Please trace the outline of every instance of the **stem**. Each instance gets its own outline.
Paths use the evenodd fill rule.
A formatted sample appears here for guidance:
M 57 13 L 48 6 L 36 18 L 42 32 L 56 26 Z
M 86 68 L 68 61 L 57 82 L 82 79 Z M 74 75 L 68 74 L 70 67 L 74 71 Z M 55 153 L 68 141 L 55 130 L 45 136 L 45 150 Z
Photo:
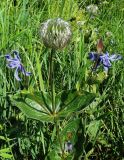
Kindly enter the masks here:
M 51 91 L 52 101 L 52 108 L 54 114 L 55 112 L 55 93 L 54 80 L 54 66 L 53 55 L 54 51 L 52 48 L 50 58 L 50 75 L 49 82 Z
M 12 160 L 15 160 L 14 155 L 12 150 L 12 146 L 11 146 L 9 141 L 6 135 L 7 142 L 12 156 Z
M 58 139 L 60 146 L 62 154 L 62 159 L 64 159 L 64 150 L 63 150 L 61 138 L 59 130 L 59 125 L 57 124 L 57 120 L 55 120 L 56 130 L 58 138 Z
M 50 66 L 49 81 L 51 91 L 52 101 L 52 105 L 53 115 L 55 116 L 55 93 L 54 78 L 54 65 L 53 54 L 55 54 L 55 52 L 52 48 L 50 56 Z M 64 159 L 64 151 L 62 145 L 62 143 L 60 135 L 58 122 L 56 118 L 56 116 L 54 119 L 54 120 L 56 128 L 56 132 L 58 137 L 58 139 L 60 146 L 62 154 L 62 159 Z

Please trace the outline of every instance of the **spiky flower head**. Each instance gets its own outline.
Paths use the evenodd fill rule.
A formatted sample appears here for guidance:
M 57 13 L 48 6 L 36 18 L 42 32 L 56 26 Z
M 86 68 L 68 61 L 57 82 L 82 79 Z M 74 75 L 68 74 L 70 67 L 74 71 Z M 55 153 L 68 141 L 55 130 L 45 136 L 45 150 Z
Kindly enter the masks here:
M 48 47 L 52 48 L 53 49 L 60 49 L 65 47 L 70 40 L 72 34 L 69 23 L 59 18 L 55 18 L 57 19 L 50 19 L 43 23 L 41 27 L 41 37 L 45 46 Z

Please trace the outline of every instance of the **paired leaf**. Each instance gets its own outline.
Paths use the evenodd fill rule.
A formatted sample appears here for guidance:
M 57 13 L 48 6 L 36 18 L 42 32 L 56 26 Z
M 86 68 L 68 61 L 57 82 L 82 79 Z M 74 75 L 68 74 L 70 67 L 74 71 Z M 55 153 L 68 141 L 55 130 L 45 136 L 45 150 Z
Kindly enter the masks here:
M 52 99 L 49 93 L 47 92 L 31 92 L 23 90 L 19 93 L 14 95 L 15 96 L 10 96 L 13 103 L 25 114 L 30 118 L 35 119 L 41 121 L 50 122 L 54 122 L 54 118 L 64 118 L 69 115 L 70 115 L 74 112 L 79 111 L 86 107 L 94 100 L 95 96 L 95 94 L 84 91 L 68 90 L 70 91 L 63 91 L 55 96 L 55 111 L 53 111 L 52 104 Z

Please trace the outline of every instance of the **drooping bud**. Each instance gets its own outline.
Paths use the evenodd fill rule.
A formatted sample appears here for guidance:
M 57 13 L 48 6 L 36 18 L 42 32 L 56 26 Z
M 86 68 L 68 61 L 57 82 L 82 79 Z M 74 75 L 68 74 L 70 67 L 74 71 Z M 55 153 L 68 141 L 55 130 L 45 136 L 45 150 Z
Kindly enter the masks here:
M 69 23 L 59 18 L 55 19 L 50 19 L 43 23 L 41 27 L 41 37 L 45 46 L 53 49 L 60 49 L 65 47 L 70 40 L 72 34 Z
M 97 43 L 97 53 L 102 53 L 103 49 L 103 43 L 102 39 L 99 39 Z

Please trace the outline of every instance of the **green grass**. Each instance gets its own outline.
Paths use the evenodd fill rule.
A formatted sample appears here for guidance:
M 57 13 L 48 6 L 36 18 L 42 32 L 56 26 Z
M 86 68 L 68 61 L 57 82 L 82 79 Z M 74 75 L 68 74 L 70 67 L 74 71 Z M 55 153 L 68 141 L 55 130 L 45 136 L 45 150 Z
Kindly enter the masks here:
M 79 88 L 88 91 L 97 93 L 97 99 L 88 107 L 76 116 L 81 118 L 81 122 L 77 135 L 77 141 L 75 145 L 75 160 L 80 159 L 88 160 L 92 157 L 96 160 L 122 160 L 124 157 L 124 107 L 124 65 L 123 60 L 113 64 L 109 72 L 107 79 L 102 80 L 100 84 L 89 85 L 88 80 L 92 80 L 89 74 L 91 66 L 91 64 L 87 57 L 89 51 L 95 51 L 97 39 L 101 37 L 103 38 L 104 46 L 104 51 L 108 51 L 111 53 L 121 53 L 124 57 L 124 11 L 123 0 L 104 1 L 98 2 L 99 11 L 98 15 L 91 19 L 86 11 L 86 6 L 97 1 L 93 0 L 77 1 L 79 0 L 42 0 L 23 0 L 19 1 L 15 0 L 3 0 L 0 4 L 0 85 L 0 135 L 6 138 L 4 139 L 0 138 L 0 149 L 10 148 L 10 152 L 4 152 L 9 154 L 8 159 L 17 160 L 44 160 L 50 149 L 50 144 L 54 143 L 55 133 L 53 125 L 32 120 L 27 118 L 14 106 L 11 103 L 8 95 L 13 94 L 21 89 L 40 90 L 48 91 L 49 68 L 48 70 L 50 49 L 47 49 L 43 44 L 40 37 L 40 27 L 41 23 L 50 18 L 60 17 L 69 22 L 72 26 L 73 36 L 69 45 L 63 50 L 57 50 L 55 58 L 55 80 L 56 92 L 69 89 Z M 22 82 L 17 82 L 14 78 L 13 71 L 8 69 L 6 66 L 4 55 L 11 52 L 13 50 L 19 50 L 22 61 L 27 70 L 32 72 L 32 76 L 23 80 Z M 85 21 L 84 25 L 80 27 L 77 25 L 77 21 Z M 111 36 L 107 37 L 106 32 L 108 31 L 113 32 Z M 68 20 L 74 17 L 77 19 L 71 22 Z M 6 155 L 3 155 L 2 160 L 4 160 Z M 60 125 L 66 124 L 66 121 Z M 10 141 L 6 139 L 7 138 L 11 139 Z M 77 117 L 73 117 L 74 120 Z M 96 28 L 98 32 L 95 31 Z

